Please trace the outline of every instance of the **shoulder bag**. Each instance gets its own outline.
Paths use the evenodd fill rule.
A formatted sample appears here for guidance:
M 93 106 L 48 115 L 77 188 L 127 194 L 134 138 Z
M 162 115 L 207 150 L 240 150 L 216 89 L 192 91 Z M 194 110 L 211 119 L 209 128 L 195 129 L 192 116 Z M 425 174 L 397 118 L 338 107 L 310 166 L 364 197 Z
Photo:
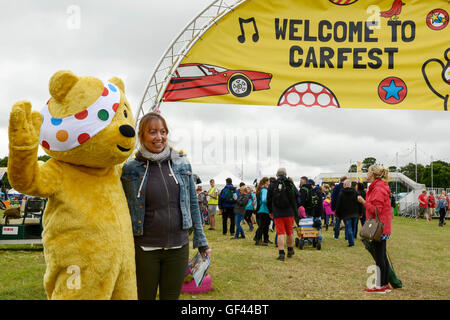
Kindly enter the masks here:
M 363 239 L 371 240 L 380 241 L 384 225 L 379 219 L 378 211 L 376 207 L 377 206 L 374 206 L 375 210 L 376 219 L 370 219 L 365 222 L 360 232 L 360 237 L 365 238 Z

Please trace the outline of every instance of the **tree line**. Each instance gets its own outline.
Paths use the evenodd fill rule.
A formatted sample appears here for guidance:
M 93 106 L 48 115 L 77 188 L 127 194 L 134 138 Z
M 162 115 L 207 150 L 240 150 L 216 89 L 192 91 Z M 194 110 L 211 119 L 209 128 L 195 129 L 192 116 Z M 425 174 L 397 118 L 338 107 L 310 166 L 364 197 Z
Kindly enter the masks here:
M 450 163 L 438 160 L 427 165 L 417 164 L 417 183 L 424 184 L 430 188 L 433 183 L 433 187 L 438 188 L 446 188 L 450 187 Z M 388 168 L 390 172 L 399 172 L 403 174 L 414 181 L 416 181 L 416 165 L 411 162 L 402 167 L 390 166 Z M 375 157 L 367 157 L 362 162 L 362 171 L 366 173 L 370 166 L 377 163 Z M 352 164 L 347 172 L 357 172 L 357 164 Z

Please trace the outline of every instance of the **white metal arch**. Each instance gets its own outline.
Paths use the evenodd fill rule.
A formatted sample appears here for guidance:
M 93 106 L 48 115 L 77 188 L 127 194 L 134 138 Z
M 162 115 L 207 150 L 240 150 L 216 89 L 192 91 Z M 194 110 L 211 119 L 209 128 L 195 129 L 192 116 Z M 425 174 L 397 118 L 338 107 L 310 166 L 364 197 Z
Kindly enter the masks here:
M 249 0 L 215 0 L 189 23 L 178 36 L 172 42 L 169 47 L 159 61 L 147 85 L 139 106 L 138 112 L 136 116 L 136 126 L 142 117 L 146 112 L 153 111 L 158 111 L 162 97 L 172 75 L 187 53 L 206 31 L 225 15 L 240 5 Z

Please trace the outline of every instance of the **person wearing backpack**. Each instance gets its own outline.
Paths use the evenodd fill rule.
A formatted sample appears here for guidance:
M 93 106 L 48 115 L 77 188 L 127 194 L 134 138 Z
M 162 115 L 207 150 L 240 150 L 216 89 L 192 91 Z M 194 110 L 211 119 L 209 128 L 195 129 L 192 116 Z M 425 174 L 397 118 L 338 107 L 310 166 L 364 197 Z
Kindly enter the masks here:
M 234 236 L 235 230 L 235 225 L 234 208 L 236 201 L 236 199 L 234 195 L 237 189 L 233 186 L 231 178 L 226 178 L 226 186 L 222 190 L 219 196 L 219 209 L 222 214 L 223 228 L 223 235 L 227 234 L 228 217 L 230 220 L 230 234 Z
M 240 238 L 245 239 L 245 236 L 244 231 L 241 225 L 242 221 L 244 220 L 244 216 L 246 212 L 246 208 L 251 196 L 252 195 L 247 192 L 247 188 L 245 185 L 240 187 L 239 192 L 239 196 L 234 207 L 235 222 L 236 228 L 236 232 L 233 238 L 230 239 L 238 239 Z
M 306 176 L 302 176 L 300 180 L 300 185 L 299 196 L 300 202 L 299 204 L 305 208 L 305 212 L 307 217 L 311 217 L 313 216 L 312 211 L 312 202 L 311 198 L 312 192 L 312 188 L 307 177 Z
M 308 184 L 310 184 L 312 189 L 311 196 L 311 211 L 313 218 L 321 219 L 322 218 L 323 210 L 322 204 L 323 198 L 323 194 L 321 190 L 319 185 L 315 185 L 314 181 L 310 179 Z
M 285 253 L 284 249 L 286 237 L 286 241 L 288 250 L 287 257 L 289 258 L 294 255 L 294 237 L 293 235 L 294 219 L 297 213 L 297 208 L 296 197 L 297 199 L 296 189 L 292 181 L 287 178 L 286 169 L 281 167 L 277 172 L 277 180 L 271 184 L 268 190 L 267 202 L 269 211 L 273 217 L 278 238 L 277 237 L 277 242 L 279 253 L 277 260 L 284 261 L 285 259 Z

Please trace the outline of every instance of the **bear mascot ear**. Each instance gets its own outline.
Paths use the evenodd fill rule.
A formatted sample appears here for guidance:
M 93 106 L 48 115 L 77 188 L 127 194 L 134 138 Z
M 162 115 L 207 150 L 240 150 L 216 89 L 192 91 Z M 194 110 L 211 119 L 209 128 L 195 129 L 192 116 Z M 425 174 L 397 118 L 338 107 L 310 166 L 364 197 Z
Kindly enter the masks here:
M 120 78 L 116 77 L 114 77 L 110 79 L 109 82 L 113 83 L 115 85 L 120 88 L 120 89 L 124 94 L 125 92 L 125 87 L 123 82 Z
M 62 70 L 55 73 L 51 78 L 49 84 L 49 90 L 52 97 L 59 102 L 61 102 L 76 83 L 78 82 L 79 78 L 74 74 L 70 71 L 66 70 Z

